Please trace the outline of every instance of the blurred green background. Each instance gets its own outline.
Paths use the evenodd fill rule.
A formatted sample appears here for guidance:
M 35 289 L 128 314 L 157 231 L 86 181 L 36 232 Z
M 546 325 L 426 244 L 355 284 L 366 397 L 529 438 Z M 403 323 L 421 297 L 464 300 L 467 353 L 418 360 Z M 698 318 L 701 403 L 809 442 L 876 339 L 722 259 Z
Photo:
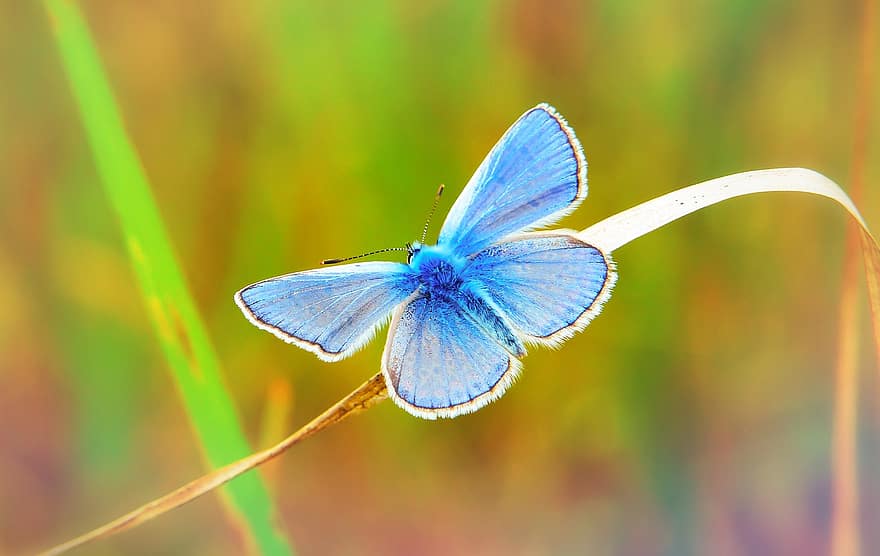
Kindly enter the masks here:
M 577 132 L 589 160 L 590 197 L 562 226 L 578 229 L 671 189 L 733 172 L 777 166 L 807 166 L 845 183 L 850 165 L 858 62 L 859 2 L 781 0 L 720 2 L 543 1 L 233 2 L 80 2 L 177 254 L 223 365 L 224 377 L 252 446 L 267 447 L 378 371 L 384 335 L 350 359 L 330 365 L 249 325 L 232 302 L 233 291 L 262 278 L 312 267 L 321 261 L 416 240 L 438 183 L 448 184 L 442 215 L 494 142 L 522 111 L 543 100 L 555 105 Z M 472 415 L 433 423 L 411 417 L 388 402 L 297 447 L 265 471 L 283 530 L 301 554 L 826 554 L 829 546 L 831 409 L 844 224 L 843 211 L 813 197 L 778 194 L 732 201 L 689 217 L 615 252 L 621 279 L 602 316 L 558 351 L 532 349 L 521 378 L 501 400 Z M 144 307 L 115 216 L 103 192 L 43 5 L 31 2 L 0 3 L 0 553 L 44 546 L 89 529 L 204 472 L 202 457 Z M 239 554 L 247 544 L 215 495 L 83 552 L 98 554 Z M 865 551 L 880 544 L 880 510 L 878 381 L 862 318 L 861 495 Z M 861 206 L 869 223 L 880 223 L 880 199 L 870 186 Z M 877 183 L 880 165 L 876 147 L 868 155 L 867 184 Z

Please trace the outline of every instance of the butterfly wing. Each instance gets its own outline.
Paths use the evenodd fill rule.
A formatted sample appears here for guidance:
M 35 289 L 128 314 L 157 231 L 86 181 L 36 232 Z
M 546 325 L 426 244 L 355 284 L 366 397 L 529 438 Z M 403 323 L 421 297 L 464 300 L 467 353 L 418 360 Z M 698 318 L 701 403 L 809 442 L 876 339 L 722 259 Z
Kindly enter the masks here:
M 418 284 L 408 265 L 388 262 L 365 262 L 296 273 L 265 280 L 244 288 L 235 294 L 235 300 L 247 318 L 255 325 L 272 333 L 283 340 L 315 353 L 321 360 L 336 361 L 348 356 L 367 343 L 392 310 L 414 292 Z
M 393 317 L 382 361 L 382 366 L 389 392 L 395 403 L 410 413 L 424 418 L 451 417 L 474 411 L 500 396 L 515 377 L 520 367 L 519 360 L 492 338 L 454 301 L 436 296 L 429 297 L 417 295 L 398 309 Z
M 609 256 L 572 235 L 554 231 L 523 234 L 492 246 L 473 256 L 463 275 L 464 280 L 476 282 L 477 286 L 513 327 L 533 341 L 555 345 L 581 330 L 598 314 L 610 294 L 616 279 L 614 265 Z
M 459 255 L 469 256 L 509 234 L 550 224 L 574 209 L 587 196 L 586 163 L 581 146 L 574 133 L 561 116 L 549 105 L 541 104 L 522 115 L 502 137 L 489 153 L 454 204 L 441 230 L 438 243 L 451 245 Z

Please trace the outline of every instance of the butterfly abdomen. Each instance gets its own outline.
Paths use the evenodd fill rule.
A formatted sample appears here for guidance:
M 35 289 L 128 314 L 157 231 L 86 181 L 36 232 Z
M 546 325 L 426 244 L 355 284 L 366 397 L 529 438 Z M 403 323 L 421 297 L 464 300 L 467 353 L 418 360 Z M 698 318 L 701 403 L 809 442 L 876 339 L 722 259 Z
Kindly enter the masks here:
M 417 275 L 420 283 L 419 291 L 421 295 L 427 298 L 437 298 L 455 303 L 462 308 L 472 321 L 513 354 L 520 357 L 525 355 L 525 348 L 520 340 L 491 304 L 475 282 L 463 279 L 462 273 L 467 261 L 439 246 L 425 246 L 420 248 L 413 254 L 410 264 Z
M 524 345 L 508 324 L 499 314 L 496 308 L 489 303 L 472 283 L 465 282 L 456 300 L 469 316 L 473 319 L 476 324 L 505 347 L 510 353 L 518 357 L 523 357 L 526 353 Z

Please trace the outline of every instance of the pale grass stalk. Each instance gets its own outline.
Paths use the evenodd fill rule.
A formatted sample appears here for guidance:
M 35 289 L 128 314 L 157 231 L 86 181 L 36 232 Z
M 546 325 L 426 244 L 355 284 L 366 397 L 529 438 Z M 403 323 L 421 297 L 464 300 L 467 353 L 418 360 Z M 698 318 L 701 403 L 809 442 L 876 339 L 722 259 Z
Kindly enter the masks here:
M 857 556 L 860 552 L 857 438 L 858 422 L 858 296 L 858 262 L 859 238 L 855 229 L 849 229 L 847 235 L 838 325 L 838 349 L 834 372 L 834 403 L 832 435 L 832 501 L 831 556 Z
M 367 381 L 351 393 L 304 426 L 274 446 L 251 455 L 209 473 L 102 526 L 43 552 L 42 556 L 52 556 L 61 554 L 90 542 L 108 537 L 133 528 L 197 498 L 217 488 L 235 478 L 277 457 L 295 445 L 309 437 L 343 420 L 347 417 L 361 412 L 386 398 L 387 394 L 383 375 L 379 373 Z

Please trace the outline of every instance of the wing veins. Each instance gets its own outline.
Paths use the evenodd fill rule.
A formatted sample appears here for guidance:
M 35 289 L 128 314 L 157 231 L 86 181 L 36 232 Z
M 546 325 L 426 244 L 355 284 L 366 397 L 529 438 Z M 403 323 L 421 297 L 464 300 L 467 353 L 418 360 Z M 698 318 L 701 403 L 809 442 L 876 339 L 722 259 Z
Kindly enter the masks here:
M 320 341 L 322 339 L 326 340 L 328 332 L 330 331 L 332 327 L 338 320 L 351 306 L 365 295 L 368 289 L 364 289 L 349 302 L 329 323 L 324 326 L 324 331 L 315 338 L 314 342 L 322 345 Z M 379 298 L 378 294 L 375 298 Z M 345 343 L 342 344 L 344 347 Z
M 376 321 L 382 320 L 376 314 L 380 312 L 380 310 L 384 308 L 384 306 L 380 306 L 380 307 L 372 310 L 369 314 L 370 320 L 374 321 L 374 324 L 371 326 L 375 326 Z M 352 332 L 345 340 L 345 343 L 348 343 L 354 336 L 356 332 Z M 373 298 L 377 300 L 380 296 L 378 295 Z
M 323 284 L 318 284 L 301 288 L 296 288 L 296 291 L 290 291 L 286 293 L 271 297 L 272 298 L 267 297 L 266 300 L 281 301 L 289 298 L 296 294 L 311 293 L 323 289 L 334 287 L 333 284 L 325 283 Z M 379 275 L 365 280 L 372 282 L 381 279 L 387 278 Z M 346 276 L 336 275 L 332 278 L 343 278 Z M 363 287 L 374 287 L 376 284 L 369 284 Z M 273 280 L 276 282 L 282 282 L 282 280 Z M 262 282 L 254 285 L 262 285 Z M 346 290 L 350 292 L 355 290 Z M 250 289 L 250 287 L 244 289 Z
M 462 351 L 466 357 L 470 360 L 472 365 L 475 372 L 479 372 L 480 366 L 474 358 L 471 352 L 467 350 L 462 349 Z M 490 385 L 486 379 L 483 380 L 484 385 L 488 387 L 487 393 L 495 384 Z M 486 336 L 485 332 L 478 326 L 472 323 L 471 323 L 477 331 L 483 333 L 484 336 Z M 509 353 L 504 346 L 499 344 L 508 358 L 510 357 Z M 470 389 L 468 387 L 468 395 L 471 396 Z M 489 337 L 489 339 L 494 341 L 494 338 Z M 498 344 L 497 340 L 495 343 Z
M 529 159 L 527 163 L 523 164 L 515 176 L 508 177 L 503 181 L 507 184 L 517 182 L 526 174 L 534 169 L 534 165 L 543 157 L 539 156 L 553 146 L 554 151 L 558 146 L 551 143 L 547 143 L 534 152 L 527 152 Z M 552 121 L 546 120 L 536 131 L 543 132 L 548 125 L 554 126 L 566 136 L 565 145 L 569 147 L 576 159 L 576 153 L 570 141 L 558 121 L 547 112 L 542 109 L 531 109 L 520 121 L 535 111 L 540 111 L 550 117 Z M 485 208 L 485 202 L 473 205 L 474 210 L 484 214 L 496 208 L 498 203 L 514 191 L 514 187 L 505 187 L 501 194 L 491 202 L 489 206 Z M 501 184 L 501 180 L 495 174 L 504 156 L 494 156 L 491 171 L 482 177 L 488 178 L 481 182 L 483 186 L 479 191 L 475 191 L 474 196 L 485 188 L 493 179 Z M 459 237 L 466 237 L 482 219 L 475 219 L 466 229 L 459 233 Z M 512 202 L 524 197 L 528 191 L 522 189 L 517 192 L 517 196 Z M 564 159 L 560 162 L 559 166 L 568 161 Z M 516 151 L 524 151 L 523 146 Z M 546 168 L 542 168 L 542 173 L 546 173 Z M 573 174 L 577 179 L 577 171 Z
M 357 293 L 367 289 L 374 289 L 378 285 L 373 284 L 345 291 L 333 296 L 329 296 L 301 306 L 292 307 L 288 310 L 288 314 L 295 309 L 301 311 L 327 301 L 333 300 L 333 304 L 347 296 Z M 304 322 L 309 322 L 313 319 L 321 314 L 325 311 L 323 309 L 321 312 L 317 313 Z M 277 301 L 273 299 L 273 303 Z

